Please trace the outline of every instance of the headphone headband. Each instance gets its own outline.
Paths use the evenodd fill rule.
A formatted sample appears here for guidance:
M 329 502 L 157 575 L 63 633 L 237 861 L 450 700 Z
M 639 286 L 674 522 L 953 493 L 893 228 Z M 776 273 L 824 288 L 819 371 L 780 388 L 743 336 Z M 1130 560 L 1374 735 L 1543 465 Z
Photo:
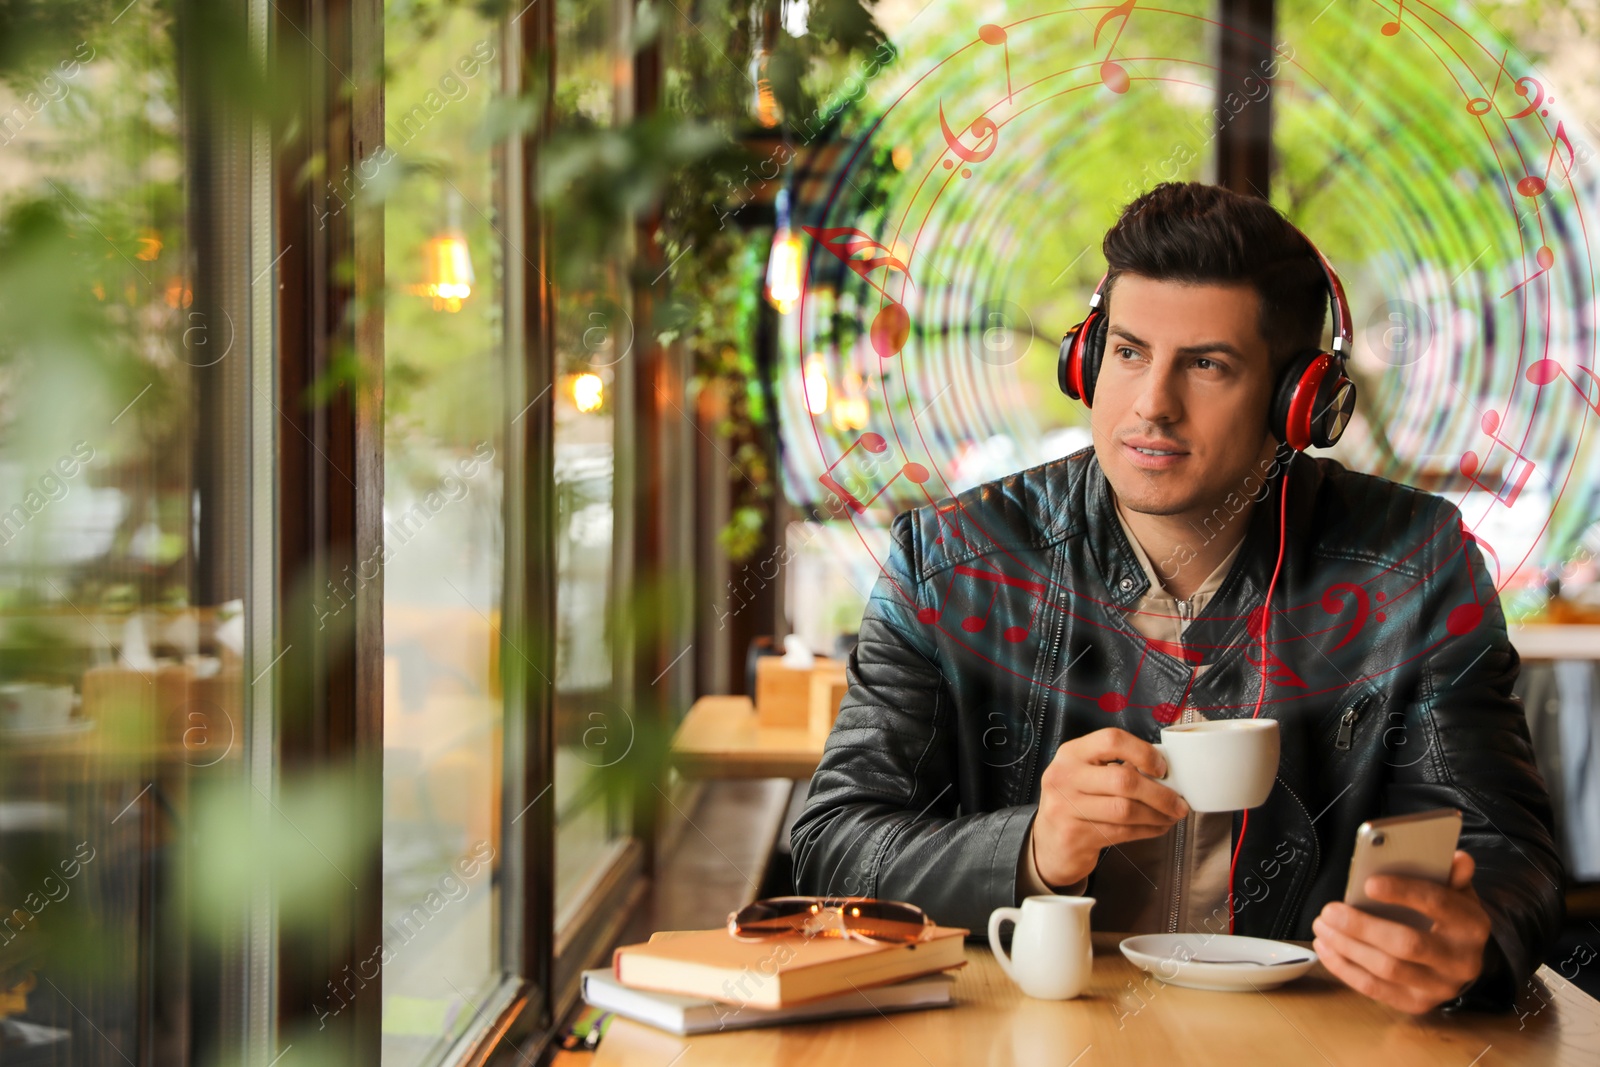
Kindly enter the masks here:
M 1353 346 L 1353 323 L 1342 281 L 1333 267 L 1317 246 L 1306 236 L 1307 243 L 1311 248 L 1324 272 L 1328 283 L 1334 314 L 1332 352 L 1342 359 L 1348 359 Z

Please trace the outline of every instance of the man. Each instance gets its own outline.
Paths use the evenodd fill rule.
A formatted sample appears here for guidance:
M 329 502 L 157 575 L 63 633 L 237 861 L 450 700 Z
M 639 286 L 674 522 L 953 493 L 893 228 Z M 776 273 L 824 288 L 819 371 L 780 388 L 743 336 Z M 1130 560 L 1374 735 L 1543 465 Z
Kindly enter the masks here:
M 1283 446 L 1267 420 L 1278 373 L 1320 341 L 1329 285 L 1307 240 L 1267 203 L 1205 185 L 1164 183 L 1131 204 L 1105 238 L 1107 335 L 1090 408 L 1093 447 L 899 516 L 848 667 L 849 689 L 791 838 L 799 893 L 869 895 L 920 903 L 938 922 L 984 931 L 991 910 L 1037 892 L 1094 895 L 1097 929 L 1214 932 L 1311 941 L 1329 970 L 1356 990 L 1403 1011 L 1509 1005 L 1557 933 L 1564 909 L 1549 804 L 1513 685 L 1519 669 L 1492 583 L 1453 503 Z M 1158 780 L 1166 768 L 1152 744 L 1165 722 L 1248 717 L 1277 719 L 1283 747 L 1273 791 L 1242 828 L 1241 813 L 1197 815 Z M 1464 824 L 1448 887 L 1408 878 L 1372 878 L 1370 896 L 1411 906 L 1434 920 L 1425 934 L 1342 904 L 1357 828 L 1363 820 L 1444 807 L 1460 808 Z

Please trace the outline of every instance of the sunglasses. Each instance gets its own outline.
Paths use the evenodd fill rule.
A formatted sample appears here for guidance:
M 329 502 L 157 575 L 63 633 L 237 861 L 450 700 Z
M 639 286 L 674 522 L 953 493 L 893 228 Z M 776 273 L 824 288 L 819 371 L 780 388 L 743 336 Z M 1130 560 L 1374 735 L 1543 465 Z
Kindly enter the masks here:
M 926 940 L 936 928 L 933 920 L 920 908 L 909 903 L 860 897 L 783 896 L 759 900 L 729 914 L 728 932 L 737 939 L 751 941 L 789 935 L 852 938 L 875 942 L 902 944 Z

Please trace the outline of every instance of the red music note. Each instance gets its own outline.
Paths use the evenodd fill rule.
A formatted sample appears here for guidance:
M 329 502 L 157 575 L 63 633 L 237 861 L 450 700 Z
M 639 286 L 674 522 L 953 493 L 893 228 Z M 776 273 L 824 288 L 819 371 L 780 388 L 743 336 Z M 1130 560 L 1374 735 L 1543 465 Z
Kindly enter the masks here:
M 1501 583 L 1502 570 L 1498 555 L 1489 543 L 1466 529 L 1463 522 L 1461 533 L 1464 539 L 1468 542 L 1475 545 L 1494 562 L 1494 576 L 1492 580 L 1497 589 Z
M 927 469 L 921 464 L 908 461 L 888 479 L 879 490 L 864 502 L 838 482 L 833 475 L 834 470 L 860 445 L 869 453 L 884 454 L 889 446 L 882 436 L 873 432 L 865 432 L 818 478 L 821 483 L 836 494 L 843 503 L 859 514 L 865 514 L 866 510 L 903 474 L 911 481 L 920 484 L 926 481 L 930 475 Z
M 911 281 L 908 267 L 893 254 L 893 250 L 874 239 L 862 230 L 850 227 L 817 227 L 802 225 L 804 231 L 822 244 L 823 248 L 847 265 L 865 281 L 886 297 L 890 295 L 869 277 L 870 272 L 880 266 L 901 272 Z M 882 250 L 886 255 L 863 259 L 854 258 L 857 253 L 864 250 Z
M 1155 721 L 1161 725 L 1169 725 L 1181 719 L 1183 703 L 1186 703 L 1195 680 L 1199 674 L 1199 668 L 1195 667 L 1191 672 L 1183 694 L 1178 703 L 1166 702 L 1159 703 L 1152 708 L 1152 714 Z
M 1197 665 L 1203 662 L 1203 653 L 1198 650 L 1188 650 L 1180 643 L 1141 636 L 1142 646 L 1141 655 L 1131 679 L 1125 692 L 1107 691 L 1097 698 L 1097 704 L 1102 711 L 1113 714 L 1120 712 L 1128 706 L 1144 662 L 1150 651 L 1160 651 L 1191 664 Z M 1164 725 L 1175 721 L 1181 714 L 1181 706 L 1168 702 L 1156 705 L 1152 710 L 1154 717 Z M 1190 681 L 1191 686 L 1195 675 L 1191 672 Z M 1187 686 L 1183 698 L 1187 700 L 1188 692 Z
M 889 301 L 875 316 L 869 331 L 871 343 L 882 359 L 891 358 L 901 350 L 909 337 L 910 319 L 903 306 L 881 285 L 870 278 L 870 272 L 880 267 L 901 272 L 909 283 L 914 284 L 906 264 L 893 255 L 893 250 L 872 238 L 862 230 L 850 227 L 817 227 L 802 225 L 802 230 L 819 242 L 824 249 L 841 261 Z M 890 254 L 857 259 L 856 252 L 879 250 Z
M 953 572 L 951 578 L 942 597 L 938 608 L 927 607 L 918 610 L 917 615 L 918 620 L 925 624 L 931 624 L 938 621 L 942 616 L 943 612 L 948 604 L 949 597 L 955 583 L 956 576 Z
M 1297 673 L 1272 652 L 1268 650 L 1262 659 L 1252 654 L 1256 650 L 1256 645 L 1246 645 L 1244 655 L 1251 664 L 1258 667 L 1267 667 L 1266 679 L 1276 684 L 1301 688 L 1309 688 Z
M 1557 157 L 1559 147 L 1565 145 L 1568 152 L 1568 161 L 1563 161 L 1563 169 L 1570 182 L 1571 166 L 1575 164 L 1575 151 L 1564 129 L 1564 123 L 1559 121 L 1553 138 L 1544 177 L 1526 176 L 1517 183 L 1518 192 L 1525 196 L 1535 197 L 1546 191 L 1550 172 Z
M 1270 614 L 1266 603 L 1246 613 L 1246 629 L 1248 636 L 1257 641 L 1261 640 L 1266 633 L 1270 622 Z
M 1474 484 L 1493 493 L 1496 499 L 1508 507 L 1513 506 L 1536 466 L 1526 456 L 1497 436 L 1500 418 L 1496 412 L 1491 411 L 1484 414 L 1481 420 L 1482 429 L 1494 442 L 1510 452 L 1515 456 L 1499 490 L 1494 490 L 1480 482 L 1477 475 L 1486 465 L 1488 452 L 1492 451 L 1494 444 L 1486 452 L 1485 461 L 1481 464 L 1476 453 L 1470 450 L 1464 453 L 1460 461 L 1460 472 Z
M 1103 26 L 1113 19 L 1120 19 L 1118 28 L 1100 68 L 1100 76 L 1104 85 L 1115 93 L 1121 94 L 1127 92 L 1130 82 L 1127 72 L 1121 65 L 1110 58 L 1135 7 L 1137 0 L 1126 0 L 1102 16 L 1096 25 L 1093 42 L 1097 46 Z
M 946 516 L 952 512 L 959 512 L 961 508 L 959 503 L 954 503 L 943 507 L 935 506 L 935 518 L 939 525 L 940 531 L 933 542 L 937 545 L 943 544 L 945 539 L 945 532 Z M 951 521 L 950 530 L 955 539 L 965 544 L 967 540 L 960 531 L 960 522 L 959 517 Z
M 1400 0 L 1399 7 L 1399 12 L 1396 20 L 1385 23 L 1381 28 L 1381 33 L 1386 36 L 1393 36 L 1399 33 L 1404 14 L 1404 0 Z
M 1533 98 L 1528 107 L 1507 117 L 1508 121 L 1528 117 L 1538 109 L 1542 115 L 1548 115 L 1548 109 L 1540 106 L 1553 102 L 1553 97 L 1546 101 L 1544 90 L 1537 80 L 1530 77 L 1518 78 L 1515 85 L 1517 95 L 1527 98 L 1530 92 L 1528 85 L 1532 85 Z
M 1496 80 L 1487 97 L 1470 98 L 1466 106 L 1467 111 L 1471 114 L 1478 116 L 1488 113 L 1493 106 L 1492 99 L 1502 79 L 1507 72 L 1505 67 L 1508 51 L 1503 54 L 1498 63 Z
M 986 44 L 993 46 L 998 45 L 1003 47 L 1005 52 L 1005 66 L 1007 78 L 1007 93 L 1008 103 L 1013 103 L 1012 85 L 1009 61 L 1009 49 L 1007 32 L 1004 27 L 994 24 L 987 24 L 980 26 L 979 37 Z
M 1555 262 L 1555 256 L 1553 250 L 1548 246 L 1540 246 L 1536 252 L 1536 260 L 1542 268 L 1501 295 L 1501 299 L 1505 298 L 1544 274 L 1552 268 Z
M 1130 704 L 1130 697 L 1136 685 L 1144 661 L 1150 650 L 1149 642 L 1145 641 L 1139 659 L 1125 693 L 1111 691 L 1103 692 L 1097 700 L 1098 707 L 1103 711 L 1109 714 L 1114 714 L 1122 711 Z
M 1532 364 L 1525 373 L 1527 380 L 1538 386 L 1548 385 L 1560 377 L 1565 377 L 1579 393 L 1583 400 L 1596 414 L 1600 416 L 1600 379 L 1592 369 L 1581 366 L 1577 367 L 1578 372 L 1587 376 L 1596 386 L 1595 394 L 1591 396 L 1588 387 L 1571 376 L 1559 362 L 1553 359 L 1542 359 Z
M 1525 99 L 1533 95 L 1527 107 L 1506 117 L 1507 121 L 1528 117 L 1537 111 L 1543 116 L 1548 116 L 1548 105 L 1553 103 L 1553 97 L 1547 99 L 1542 85 L 1534 78 L 1526 76 L 1515 80 L 1515 92 Z M 1468 113 L 1477 116 L 1487 114 L 1493 107 L 1493 98 L 1503 78 L 1509 73 L 1506 68 L 1507 50 L 1498 61 L 1496 78 L 1486 97 L 1470 98 L 1466 106 Z
M 990 157 L 998 145 L 999 137 L 999 127 L 986 115 L 978 115 L 964 132 L 971 132 L 978 140 L 978 145 L 968 149 L 961 141 L 959 135 L 951 129 L 945 117 L 941 101 L 939 105 L 939 115 L 942 132 L 948 147 L 955 155 L 967 163 L 981 162 Z M 946 169 L 954 169 L 955 160 L 946 159 L 943 164 Z M 963 178 L 972 176 L 970 167 L 962 167 Z M 984 145 L 984 139 L 992 134 L 992 138 Z
M 955 568 L 956 573 L 1011 587 L 1021 588 L 1037 595 L 1043 595 L 1047 588 L 1044 583 L 1013 577 L 997 572 L 962 565 Z
M 1368 593 L 1363 585 L 1345 582 L 1332 584 L 1326 591 L 1321 600 L 1321 605 L 1326 612 L 1335 616 L 1344 610 L 1344 602 L 1338 594 L 1342 591 L 1350 593 L 1356 602 L 1357 613 L 1345 635 L 1330 651 L 1336 651 L 1350 641 L 1364 626 L 1369 610 Z
M 977 632 L 986 626 L 1001 586 L 1020 588 L 1028 592 L 1034 601 L 1027 627 L 1010 626 L 1003 633 L 1004 639 L 1012 643 L 1018 643 L 1025 639 L 1030 632 L 1047 588 L 1043 583 L 1009 576 L 1001 573 L 959 564 L 955 569 L 955 574 L 995 583 L 988 606 L 982 616 L 972 615 L 963 620 L 962 627 L 968 632 Z
M 974 615 L 969 615 L 962 620 L 962 629 L 969 633 L 974 633 L 983 629 L 986 625 L 998 594 L 998 587 L 992 591 L 990 600 L 982 616 Z

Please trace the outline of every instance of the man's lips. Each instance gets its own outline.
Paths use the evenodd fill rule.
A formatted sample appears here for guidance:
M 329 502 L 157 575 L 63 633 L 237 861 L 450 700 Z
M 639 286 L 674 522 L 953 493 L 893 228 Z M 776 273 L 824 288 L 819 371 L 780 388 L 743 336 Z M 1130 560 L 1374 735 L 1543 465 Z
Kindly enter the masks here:
M 1182 462 L 1189 453 L 1176 447 L 1174 443 L 1136 437 L 1124 439 L 1123 444 L 1128 461 L 1134 466 L 1151 471 L 1169 469 Z M 1139 451 L 1143 448 L 1159 450 L 1159 453 Z
M 1139 437 L 1130 437 L 1122 440 L 1125 446 L 1137 449 L 1144 449 L 1181 454 L 1187 454 L 1187 451 L 1175 442 Z

